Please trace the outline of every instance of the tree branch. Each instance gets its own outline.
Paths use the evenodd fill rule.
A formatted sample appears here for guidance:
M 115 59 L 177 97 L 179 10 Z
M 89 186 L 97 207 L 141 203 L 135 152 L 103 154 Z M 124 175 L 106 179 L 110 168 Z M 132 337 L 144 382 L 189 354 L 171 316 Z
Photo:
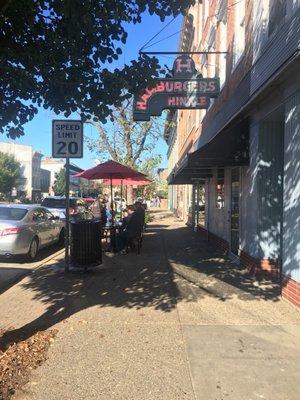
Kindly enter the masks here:
M 89 123 L 93 125 L 97 130 L 104 147 L 110 155 L 114 161 L 119 161 L 119 157 L 117 152 L 115 148 L 110 144 L 107 132 L 106 131 L 103 127 L 100 122 L 95 122 L 91 120 L 87 121 L 87 123 Z
M 142 139 L 139 145 L 134 158 L 134 162 L 136 162 L 140 157 L 145 148 L 146 138 L 147 140 L 148 135 L 151 130 L 152 126 L 152 124 L 147 122 L 142 125 L 142 130 L 143 134 L 142 135 Z

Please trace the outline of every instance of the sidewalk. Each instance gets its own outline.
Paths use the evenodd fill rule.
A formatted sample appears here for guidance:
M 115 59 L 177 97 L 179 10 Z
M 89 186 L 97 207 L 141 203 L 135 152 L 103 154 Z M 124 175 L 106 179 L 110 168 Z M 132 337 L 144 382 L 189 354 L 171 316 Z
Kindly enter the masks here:
M 42 249 L 38 256 L 37 260 L 33 262 L 28 262 L 22 257 L 11 259 L 6 259 L 1 256 L 0 263 L 0 294 L 29 274 L 34 270 L 42 266 L 52 259 L 57 259 L 65 250 L 61 249 L 57 246 L 51 246 L 50 248 Z
M 26 338 L 41 329 L 55 328 L 59 331 L 51 348 L 47 362 L 31 374 L 31 380 L 13 399 L 20 400 L 51 400 L 112 399 L 165 400 L 188 399 L 222 400 L 282 399 L 295 400 L 300 398 L 299 381 L 300 350 L 299 346 L 300 328 L 300 314 L 296 309 L 280 299 L 276 283 L 265 281 L 259 283 L 225 259 L 181 223 L 166 215 L 149 226 L 144 241 L 141 255 L 116 256 L 106 257 L 102 267 L 85 275 L 77 272 L 65 276 L 57 260 L 49 261 L 48 266 L 37 270 L 0 296 L 0 327 L 15 326 L 14 339 Z

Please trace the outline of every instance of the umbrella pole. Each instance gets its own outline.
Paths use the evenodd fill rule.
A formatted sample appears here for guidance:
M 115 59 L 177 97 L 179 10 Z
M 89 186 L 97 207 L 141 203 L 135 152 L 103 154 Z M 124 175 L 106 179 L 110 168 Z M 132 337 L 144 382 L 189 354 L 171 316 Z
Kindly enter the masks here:
M 110 177 L 110 181 L 111 197 L 111 206 L 112 222 L 112 226 L 114 223 L 114 212 L 113 197 L 113 191 L 112 178 L 112 174 Z
M 123 180 L 121 180 L 121 216 L 122 214 L 123 208 L 123 204 L 122 200 L 123 196 Z
M 113 193 L 112 176 L 113 175 L 110 175 L 111 197 L 111 208 L 112 222 L 111 239 L 112 251 L 115 252 L 116 252 L 116 233 L 114 227 L 114 210 Z

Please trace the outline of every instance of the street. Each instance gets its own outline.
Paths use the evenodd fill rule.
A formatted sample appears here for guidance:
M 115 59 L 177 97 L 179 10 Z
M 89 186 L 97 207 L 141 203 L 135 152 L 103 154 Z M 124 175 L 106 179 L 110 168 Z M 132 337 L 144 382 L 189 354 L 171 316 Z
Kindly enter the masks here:
M 172 400 L 176 399 L 239 400 L 265 399 L 270 400 L 298 400 L 300 396 L 299 386 L 291 386 L 300 376 L 300 313 L 296 308 L 281 299 L 278 283 L 268 279 L 257 280 L 243 271 L 174 217 L 164 215 L 164 219 L 157 219 L 148 226 L 140 256 L 133 252 L 126 256 L 109 254 L 105 257 L 103 266 L 87 274 L 74 271 L 68 276 L 64 276 L 62 258 L 53 260 L 27 277 L 0 296 L 1 327 L 15 326 L 11 334 L 15 339 L 28 337 L 43 329 L 59 329 L 50 349 L 47 361 L 31 374 L 29 383 L 12 398 L 16 400 L 123 399 Z

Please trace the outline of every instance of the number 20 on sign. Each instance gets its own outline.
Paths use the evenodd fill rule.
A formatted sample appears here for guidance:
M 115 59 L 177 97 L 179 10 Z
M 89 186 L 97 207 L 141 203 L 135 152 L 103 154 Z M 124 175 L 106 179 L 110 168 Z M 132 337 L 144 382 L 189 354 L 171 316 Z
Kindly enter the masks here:
M 78 120 L 52 120 L 52 158 L 83 158 L 83 125 L 82 121 Z

